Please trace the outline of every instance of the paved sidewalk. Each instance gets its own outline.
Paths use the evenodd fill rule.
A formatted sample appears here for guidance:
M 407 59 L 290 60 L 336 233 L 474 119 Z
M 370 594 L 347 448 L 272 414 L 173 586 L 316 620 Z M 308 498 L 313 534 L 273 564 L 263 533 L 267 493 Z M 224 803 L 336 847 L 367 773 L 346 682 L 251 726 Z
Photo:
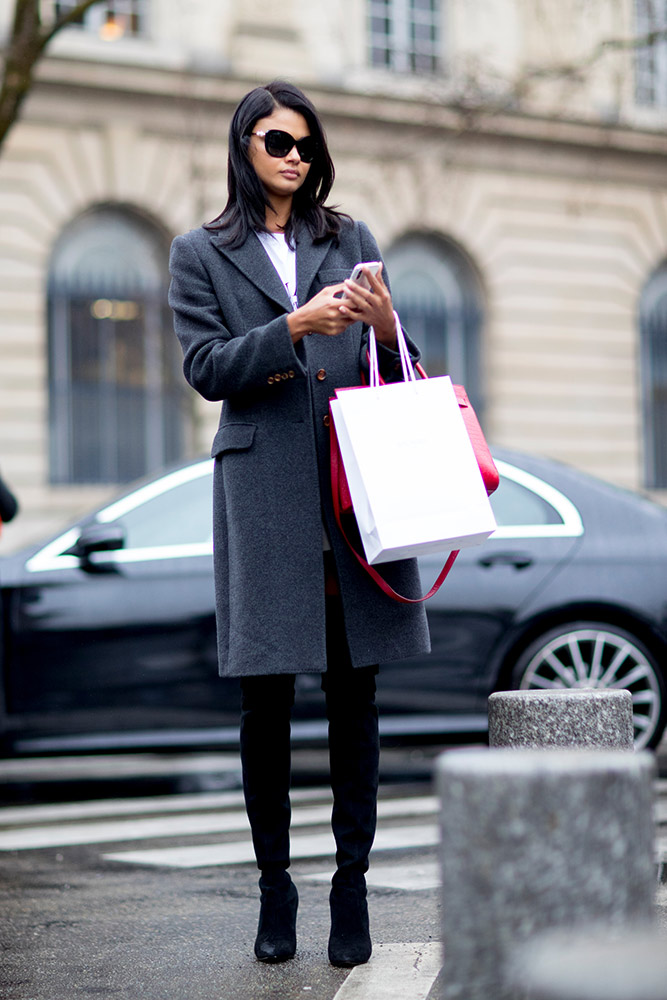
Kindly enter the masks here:
M 24 810 L 5 810 L 7 849 L 0 853 L 0 908 L 4 949 L 1 1000 L 72 1000 L 77 996 L 123 997 L 127 1000 L 276 1000 L 434 1000 L 438 995 L 440 908 L 437 849 L 432 841 L 415 851 L 416 837 L 436 821 L 435 808 L 425 798 L 429 788 L 413 789 L 408 822 L 404 800 L 408 789 L 404 785 L 394 790 L 383 808 L 390 830 L 412 823 L 413 847 L 375 856 L 369 881 L 375 952 L 371 963 L 351 972 L 330 968 L 326 955 L 328 923 L 327 860 L 304 857 L 295 860 L 294 873 L 300 893 L 298 957 L 283 967 L 268 967 L 254 961 L 251 947 L 257 920 L 257 871 L 249 863 L 188 869 L 166 867 L 161 853 L 158 865 L 129 865 L 110 858 L 134 849 L 135 840 L 146 838 L 145 849 L 155 851 L 162 847 L 201 850 L 212 841 L 239 839 L 234 812 L 241 809 L 241 794 L 233 790 L 155 800 L 98 800 L 85 805 L 24 807 L 31 813 L 33 849 L 12 849 L 10 839 L 18 828 L 26 829 Z M 664 742 L 658 754 L 660 773 L 656 814 L 657 843 L 663 863 L 657 894 L 658 918 L 667 943 L 667 746 Z M 295 814 L 322 825 L 312 827 L 313 838 L 329 825 L 314 811 L 323 791 L 300 789 L 295 795 Z M 210 830 L 211 820 L 221 810 L 232 830 Z M 176 822 L 179 813 L 188 821 L 199 811 L 200 827 L 187 830 Z M 58 834 L 49 840 L 49 826 Z M 295 836 L 307 828 L 296 825 Z

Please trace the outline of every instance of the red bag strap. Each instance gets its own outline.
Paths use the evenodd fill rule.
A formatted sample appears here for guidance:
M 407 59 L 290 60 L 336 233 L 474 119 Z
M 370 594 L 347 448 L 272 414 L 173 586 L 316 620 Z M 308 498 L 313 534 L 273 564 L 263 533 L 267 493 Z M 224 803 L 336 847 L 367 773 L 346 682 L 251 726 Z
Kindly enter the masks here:
M 340 468 L 342 461 L 338 445 L 333 417 L 330 412 L 329 430 L 330 434 L 330 452 L 332 493 L 334 514 L 337 525 L 348 546 L 359 563 L 386 595 L 401 603 L 415 604 L 424 602 L 434 595 L 441 587 L 450 571 L 459 553 L 459 550 L 452 551 L 439 575 L 428 593 L 421 598 L 413 599 L 408 598 L 395 591 L 380 574 L 356 549 L 351 542 L 343 525 L 340 506 Z

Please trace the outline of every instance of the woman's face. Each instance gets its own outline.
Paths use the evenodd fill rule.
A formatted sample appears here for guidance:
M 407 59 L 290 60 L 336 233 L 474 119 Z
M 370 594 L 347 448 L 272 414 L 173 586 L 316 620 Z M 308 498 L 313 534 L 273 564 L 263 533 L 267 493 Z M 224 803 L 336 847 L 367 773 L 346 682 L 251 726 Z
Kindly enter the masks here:
M 291 198 L 304 182 L 311 165 L 302 161 L 295 145 L 284 157 L 278 158 L 271 156 L 266 152 L 263 138 L 253 134 L 250 139 L 249 159 L 258 177 L 262 183 L 269 197 L 276 197 L 280 199 Z M 279 107 L 274 110 L 271 115 L 258 120 L 253 127 L 253 133 L 264 132 L 275 129 L 287 132 L 296 140 L 309 136 L 310 129 L 303 115 L 291 109 Z

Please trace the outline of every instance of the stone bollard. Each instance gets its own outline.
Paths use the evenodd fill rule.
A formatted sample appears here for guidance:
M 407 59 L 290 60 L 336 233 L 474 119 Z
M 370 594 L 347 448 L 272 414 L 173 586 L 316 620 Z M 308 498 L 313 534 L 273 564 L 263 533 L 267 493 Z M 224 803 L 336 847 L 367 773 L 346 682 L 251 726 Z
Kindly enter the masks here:
M 563 688 L 546 690 L 523 690 L 496 692 L 489 697 L 489 745 L 493 747 L 524 747 L 528 748 L 567 747 L 633 750 L 633 717 L 631 692 L 624 689 L 619 690 L 588 688 Z
M 644 928 L 633 927 L 614 933 L 600 929 L 574 934 L 562 931 L 546 932 L 516 949 L 507 968 L 507 983 L 514 1000 L 667 1000 L 667 933 L 648 926 Z
M 648 922 L 654 917 L 653 798 L 653 757 L 648 753 L 631 754 L 619 751 L 598 751 L 471 748 L 446 752 L 437 759 L 436 772 L 441 803 L 443 932 L 444 956 L 442 1000 L 511 1000 L 503 983 L 503 964 L 516 946 L 544 929 L 601 923 L 622 926 L 635 921 Z

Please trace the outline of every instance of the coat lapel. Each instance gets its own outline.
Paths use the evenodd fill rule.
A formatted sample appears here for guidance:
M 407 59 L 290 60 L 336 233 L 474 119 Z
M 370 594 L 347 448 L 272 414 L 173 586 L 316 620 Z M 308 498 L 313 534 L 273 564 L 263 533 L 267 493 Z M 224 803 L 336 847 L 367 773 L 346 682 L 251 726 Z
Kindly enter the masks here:
M 212 232 L 209 237 L 213 245 L 265 295 L 290 312 L 292 308 L 288 294 L 266 252 L 254 232 L 250 233 L 245 243 L 240 248 L 232 249 L 225 245 L 219 234 Z M 310 289 L 319 268 L 332 244 L 332 240 L 326 240 L 321 243 L 314 244 L 305 226 L 300 225 L 296 234 L 297 257 L 297 295 L 299 304 L 304 304 L 308 299 Z
M 292 305 L 288 294 L 274 266 L 254 232 L 249 233 L 245 243 L 241 247 L 233 249 L 224 244 L 219 234 L 212 232 L 209 237 L 214 246 L 266 296 L 288 311 L 292 311 Z

